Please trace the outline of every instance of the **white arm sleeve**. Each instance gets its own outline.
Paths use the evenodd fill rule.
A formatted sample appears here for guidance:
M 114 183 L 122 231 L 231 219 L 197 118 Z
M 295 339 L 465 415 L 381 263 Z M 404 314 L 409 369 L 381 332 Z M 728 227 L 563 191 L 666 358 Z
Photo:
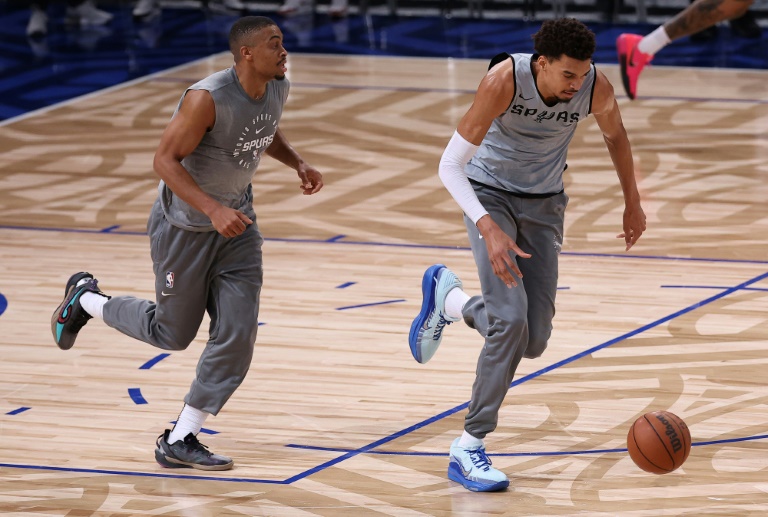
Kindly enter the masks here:
M 442 155 L 439 166 L 439 176 L 446 188 L 466 215 L 476 224 L 479 219 L 488 213 L 480 202 L 472 187 L 464 170 L 465 165 L 469 162 L 479 147 L 465 140 L 456 130 Z

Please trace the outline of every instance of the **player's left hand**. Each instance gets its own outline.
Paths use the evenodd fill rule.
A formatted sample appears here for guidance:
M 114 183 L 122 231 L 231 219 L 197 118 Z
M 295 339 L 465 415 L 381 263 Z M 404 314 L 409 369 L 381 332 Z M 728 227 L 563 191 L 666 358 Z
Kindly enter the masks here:
M 300 188 L 302 189 L 304 195 L 310 195 L 319 191 L 323 186 L 322 174 L 309 164 L 301 164 L 298 169 L 297 172 L 302 183 Z
M 634 204 L 625 206 L 623 218 L 623 226 L 624 232 L 618 235 L 617 238 L 624 238 L 626 245 L 626 252 L 635 244 L 646 229 L 646 217 L 639 202 Z

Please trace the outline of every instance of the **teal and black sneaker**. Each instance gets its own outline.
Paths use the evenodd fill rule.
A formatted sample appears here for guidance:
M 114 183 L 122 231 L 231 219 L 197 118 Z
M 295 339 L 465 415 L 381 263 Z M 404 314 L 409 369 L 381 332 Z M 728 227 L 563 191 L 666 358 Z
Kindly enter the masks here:
M 80 298 L 83 293 L 90 292 L 105 296 L 98 288 L 98 282 L 90 273 L 80 272 L 71 276 L 66 285 L 64 299 L 53 314 L 51 321 L 51 328 L 54 340 L 61 349 L 66 350 L 72 347 L 79 331 L 92 317 L 80 306 Z
M 165 430 L 163 434 L 159 436 L 156 443 L 155 458 L 160 465 L 167 468 L 192 468 L 211 471 L 229 470 L 235 465 L 231 458 L 210 452 L 206 446 L 200 443 L 194 434 L 190 433 L 182 440 L 178 440 L 172 444 L 167 443 L 170 435 L 170 430 Z
M 445 326 L 461 318 L 451 318 L 445 314 L 445 301 L 448 294 L 454 288 L 462 289 L 462 284 L 459 278 L 443 264 L 437 264 L 428 268 L 423 275 L 422 284 L 423 300 L 421 310 L 412 323 L 409 335 L 409 341 L 410 349 L 415 360 L 420 363 L 425 363 L 431 359 L 439 346 L 442 338 L 442 333 Z

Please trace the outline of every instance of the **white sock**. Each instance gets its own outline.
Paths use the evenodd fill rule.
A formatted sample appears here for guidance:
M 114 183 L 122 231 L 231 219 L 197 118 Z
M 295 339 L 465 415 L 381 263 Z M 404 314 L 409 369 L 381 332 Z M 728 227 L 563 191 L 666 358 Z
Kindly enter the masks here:
M 652 56 L 671 42 L 671 41 L 664 28 L 663 25 L 644 37 L 639 43 L 637 47 L 639 51 Z
M 80 306 L 90 315 L 96 318 L 103 319 L 103 309 L 104 305 L 110 298 L 89 291 L 82 294 L 80 298 Z
M 185 404 L 184 408 L 179 415 L 177 422 L 171 432 L 168 439 L 168 443 L 171 444 L 183 439 L 190 433 L 197 435 L 200 431 L 209 413 L 199 410 Z
M 464 291 L 456 287 L 447 294 L 445 302 L 445 314 L 452 319 L 461 319 L 463 316 L 463 307 L 470 298 Z
M 482 446 L 484 443 L 482 439 L 479 439 L 473 436 L 466 431 L 464 431 L 459 441 L 459 446 L 463 448 L 473 448 L 478 446 Z

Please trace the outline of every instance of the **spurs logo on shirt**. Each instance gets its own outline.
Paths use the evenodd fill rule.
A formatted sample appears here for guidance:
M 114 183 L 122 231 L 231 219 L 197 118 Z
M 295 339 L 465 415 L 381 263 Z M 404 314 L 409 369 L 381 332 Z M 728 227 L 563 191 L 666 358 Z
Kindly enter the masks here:
M 239 161 L 240 165 L 247 169 L 258 164 L 262 153 L 272 144 L 276 130 L 277 120 L 273 118 L 271 114 L 261 114 L 250 122 L 252 123 L 244 128 L 233 152 L 233 157 L 242 157 Z
M 520 115 L 527 117 L 535 117 L 534 120 L 539 123 L 542 123 L 547 120 L 554 120 L 558 122 L 573 123 L 579 121 L 579 113 L 577 112 L 571 113 L 566 110 L 558 111 L 550 111 L 544 110 L 540 111 L 535 108 L 527 108 L 523 105 L 519 104 L 514 104 L 509 111 L 511 114 Z

